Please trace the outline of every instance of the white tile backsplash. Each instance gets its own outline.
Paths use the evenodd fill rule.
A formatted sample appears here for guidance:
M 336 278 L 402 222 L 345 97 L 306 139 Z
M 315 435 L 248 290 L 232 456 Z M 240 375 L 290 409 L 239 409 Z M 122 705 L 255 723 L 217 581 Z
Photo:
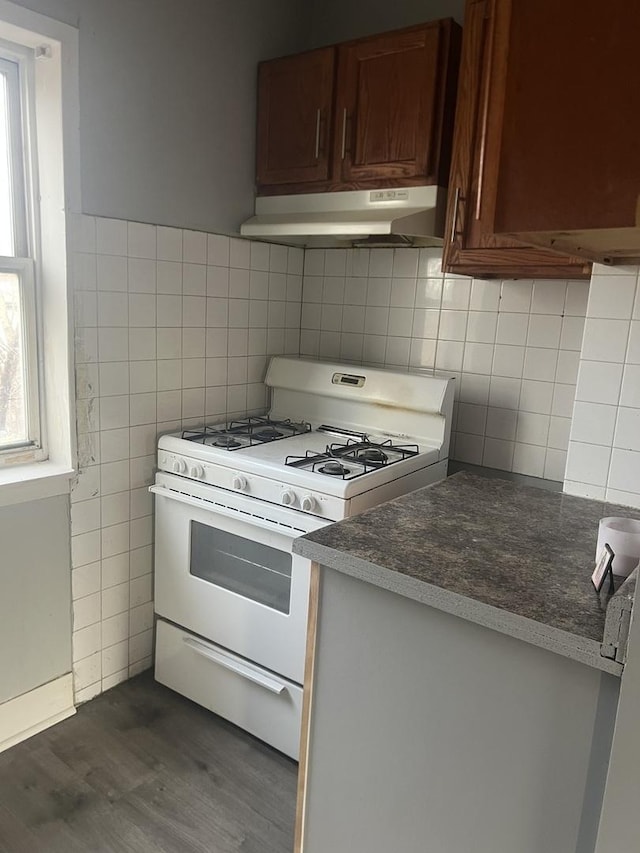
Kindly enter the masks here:
M 471 287 L 471 279 L 456 277 L 454 278 L 445 276 L 443 280 L 442 293 L 442 309 L 456 309 L 466 311 L 469 307 Z
M 535 314 L 550 315 L 561 315 L 564 313 L 566 297 L 566 288 L 559 286 L 556 281 L 535 281 L 532 299 L 531 309 L 531 313 Z
M 82 216 L 75 218 L 71 264 L 75 291 L 77 412 L 80 469 L 72 494 L 73 658 L 77 701 L 84 701 L 151 665 L 153 627 L 152 576 L 153 521 L 151 497 L 147 491 L 155 472 L 157 434 L 208 417 L 220 421 L 230 416 L 265 411 L 266 397 L 263 380 L 269 354 L 299 352 L 304 251 L 180 229 Z M 345 258 L 339 253 L 329 262 L 334 274 L 344 275 Z M 344 294 L 344 279 L 333 291 Z
M 501 286 L 501 281 L 474 279 L 472 283 L 470 299 L 470 309 L 477 311 L 497 313 L 500 300 Z
M 620 407 L 617 411 L 617 419 L 613 447 L 640 452 L 640 408 L 630 408 Z
M 581 353 L 582 358 L 594 361 L 603 362 L 624 363 L 630 327 L 630 321 L 588 317 L 585 324 L 584 336 Z
M 562 326 L 560 342 L 560 347 L 565 350 L 572 350 L 579 351 L 581 350 L 585 324 L 584 317 L 576 316 L 565 316 L 562 322 Z
M 525 355 L 523 369 L 523 378 L 530 380 L 538 380 L 546 382 L 554 382 L 556 374 L 558 357 L 558 350 L 548 348 L 528 347 L 525 351 Z
M 612 451 L 611 464 L 608 476 L 607 488 L 624 491 L 630 493 L 639 491 L 640 477 L 640 452 L 615 448 Z
M 399 367 L 434 368 L 452 372 L 457 376 L 456 415 L 453 427 L 452 457 L 463 461 L 562 480 L 568 444 L 568 423 L 572 413 L 588 291 L 588 282 L 488 281 L 441 274 L 441 254 L 435 249 L 307 250 L 306 254 L 301 323 L 300 350 L 303 355 Z
M 529 314 L 530 310 L 533 293 L 533 282 L 524 281 L 507 281 L 503 282 L 501 290 L 501 303 L 499 309 L 502 312 L 511 312 Z
M 620 405 L 635 408 L 640 408 L 640 365 L 636 364 L 626 364 L 624 368 L 620 398 Z
M 617 411 L 616 407 L 593 403 L 586 403 L 577 401 L 574 408 L 572 426 L 572 440 L 611 447 L 613 440 Z
M 630 320 L 636 289 L 636 275 L 608 275 L 603 273 L 601 267 L 596 267 L 591 284 L 587 317 L 597 319 L 611 319 Z
M 127 222 L 120 220 L 101 218 L 95 218 L 96 240 L 96 252 L 106 254 L 125 256 L 127 255 Z
M 565 316 L 574 316 L 585 317 L 587 309 L 590 287 L 590 283 L 586 281 L 569 281 L 567 284 L 565 308 L 564 312 Z
M 604 488 L 607 478 L 611 453 L 612 448 L 574 441 L 572 437 L 570 441 L 567 461 L 566 480 L 579 482 Z M 571 493 L 576 493 L 570 489 L 566 489 Z
M 623 365 L 581 359 L 578 374 L 576 393 L 576 399 L 582 401 L 616 405 L 619 399 L 623 370 Z
M 561 331 L 562 319 L 560 316 L 550 315 L 538 315 L 532 314 L 530 317 L 528 330 L 527 345 L 531 347 L 548 348 L 556 350 L 559 348 Z
M 544 477 L 544 467 L 546 456 L 546 452 L 544 447 L 523 443 L 515 443 L 512 470 L 517 473 L 540 478 Z
M 591 282 L 580 362 L 575 410 L 571 429 L 565 490 L 574 493 L 640 507 L 640 364 L 636 363 L 640 354 L 636 323 L 632 318 L 639 297 L 638 270 L 631 267 L 607 268 L 596 265 Z

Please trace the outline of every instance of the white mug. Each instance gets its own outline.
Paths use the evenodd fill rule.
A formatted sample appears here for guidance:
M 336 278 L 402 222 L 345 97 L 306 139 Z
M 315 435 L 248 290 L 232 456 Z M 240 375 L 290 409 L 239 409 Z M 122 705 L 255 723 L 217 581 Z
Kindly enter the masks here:
M 621 517 L 608 517 L 600 520 L 596 553 L 596 562 L 605 543 L 609 545 L 615 555 L 612 564 L 613 573 L 618 576 L 627 577 L 640 562 L 640 520 Z

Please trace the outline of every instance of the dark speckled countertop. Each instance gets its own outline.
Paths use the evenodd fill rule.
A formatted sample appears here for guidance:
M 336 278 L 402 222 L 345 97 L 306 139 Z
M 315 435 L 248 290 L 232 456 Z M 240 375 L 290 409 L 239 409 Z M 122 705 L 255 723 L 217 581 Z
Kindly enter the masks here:
M 461 472 L 439 483 L 388 502 L 352 518 L 315 531 L 295 541 L 294 551 L 323 565 L 342 572 L 614 674 L 620 674 L 622 665 L 601 655 L 608 596 L 597 596 L 591 582 L 599 519 L 606 516 L 639 516 L 633 509 Z

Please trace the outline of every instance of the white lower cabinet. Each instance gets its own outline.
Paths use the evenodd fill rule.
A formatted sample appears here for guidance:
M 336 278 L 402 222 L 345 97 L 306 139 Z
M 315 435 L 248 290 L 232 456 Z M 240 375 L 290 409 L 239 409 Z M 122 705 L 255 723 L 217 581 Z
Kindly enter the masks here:
M 235 724 L 294 759 L 298 760 L 303 690 L 300 686 L 192 634 L 162 620 L 158 620 L 157 628 L 155 676 L 156 680 Z
M 308 746 L 303 754 L 304 790 L 301 814 L 304 853 L 593 853 L 618 700 L 619 678 L 571 659 L 322 566 Z M 606 847 L 606 853 L 638 853 L 637 837 L 634 845 Z

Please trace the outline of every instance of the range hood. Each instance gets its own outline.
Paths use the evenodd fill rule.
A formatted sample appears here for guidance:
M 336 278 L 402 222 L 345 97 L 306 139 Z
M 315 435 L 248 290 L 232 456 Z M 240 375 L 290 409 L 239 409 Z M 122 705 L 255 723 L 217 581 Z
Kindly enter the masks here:
M 435 185 L 405 188 L 257 197 L 254 216 L 241 225 L 242 236 L 306 245 L 325 246 L 365 243 L 374 244 L 409 242 L 416 245 L 435 246 L 442 245 L 446 204 L 446 190 Z

